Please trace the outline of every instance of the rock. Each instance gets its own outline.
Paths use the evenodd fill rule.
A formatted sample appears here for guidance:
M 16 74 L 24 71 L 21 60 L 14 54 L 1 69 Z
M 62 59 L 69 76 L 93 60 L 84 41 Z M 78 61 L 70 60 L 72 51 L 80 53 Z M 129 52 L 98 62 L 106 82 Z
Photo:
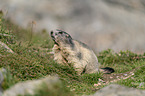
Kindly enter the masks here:
M 27 95 L 25 94 L 34 95 L 36 91 L 41 90 L 45 90 L 46 87 L 48 90 L 49 91 L 55 92 L 53 91 L 57 88 L 55 87 L 60 88 L 61 88 L 60 85 L 61 87 L 61 83 L 58 77 L 52 76 L 48 76 L 46 77 L 41 79 L 35 80 L 30 80 L 18 83 L 13 86 L 5 91 L 4 90 L 3 96 L 16 96 L 20 95 L 25 96 Z M 45 87 L 43 86 L 41 85 L 45 85 Z
M 1 48 L 10 53 L 14 53 L 15 54 L 6 44 L 0 41 L 0 48 Z
M 2 96 L 2 94 L 3 90 L 1 85 L 3 82 L 6 74 L 6 70 L 4 68 L 0 68 L 0 96 Z
M 3 77 L 4 72 L 5 72 L 7 71 L 3 68 L 0 68 L 0 85 L 1 85 L 4 79 L 4 75 Z
M 0 9 L 5 11 L 6 15 L 5 18 L 7 18 L 13 22 L 14 23 L 20 26 L 25 28 L 30 25 L 31 22 L 35 20 L 36 24 L 34 27 L 37 31 L 44 29 L 45 29 L 50 32 L 50 30 L 59 29 L 63 29 L 70 34 L 71 32 L 72 37 L 87 44 L 97 52 L 105 49 L 110 48 L 116 51 L 129 49 L 129 50 L 137 52 L 144 52 L 145 50 L 145 43 L 144 45 L 145 37 L 144 39 L 145 31 L 145 17 L 145 1 L 143 0 L 58 0 L 29 0 L 29 4 L 26 0 L 0 0 Z
M 145 90 L 141 90 L 133 88 L 130 88 L 123 86 L 115 84 L 111 84 L 111 85 L 105 87 L 95 93 L 94 95 L 89 95 L 92 96 L 145 96 Z

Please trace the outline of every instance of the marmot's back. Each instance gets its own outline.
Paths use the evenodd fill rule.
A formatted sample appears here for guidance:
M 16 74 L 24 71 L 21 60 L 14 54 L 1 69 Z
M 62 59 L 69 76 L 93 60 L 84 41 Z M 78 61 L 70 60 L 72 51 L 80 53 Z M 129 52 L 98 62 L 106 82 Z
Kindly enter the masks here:
M 79 41 L 75 40 L 73 40 L 75 45 L 76 50 L 75 51 L 77 55 L 78 56 L 74 57 L 78 59 L 78 62 L 75 63 L 81 62 L 79 63 L 81 64 L 77 66 L 84 67 L 82 68 L 86 71 L 83 73 L 95 73 L 99 71 L 99 65 L 98 60 L 95 54 L 91 49 L 92 48 L 90 48 L 85 44 Z

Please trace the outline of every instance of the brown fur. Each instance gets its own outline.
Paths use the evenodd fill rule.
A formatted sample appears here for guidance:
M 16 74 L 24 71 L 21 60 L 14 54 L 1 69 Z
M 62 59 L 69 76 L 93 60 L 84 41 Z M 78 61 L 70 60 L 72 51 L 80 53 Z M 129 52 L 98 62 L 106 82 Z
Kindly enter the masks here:
M 61 39 L 68 39 L 62 36 L 58 37 L 57 36 L 57 35 L 52 34 L 52 37 L 56 38 L 55 39 L 56 45 L 55 43 L 53 48 L 54 54 L 54 60 L 58 62 L 60 64 L 65 64 L 69 66 L 69 64 L 73 64 L 73 66 L 78 73 L 78 74 L 82 74 L 83 72 L 86 73 L 95 73 L 99 72 L 99 65 L 98 60 L 94 52 L 86 45 L 85 44 L 75 40 L 74 41 L 71 37 L 70 40 L 71 40 L 70 42 L 72 43 L 66 44 L 67 43 L 60 40 Z M 59 31 L 58 34 L 60 34 Z M 64 35 L 66 34 L 67 35 L 65 32 Z

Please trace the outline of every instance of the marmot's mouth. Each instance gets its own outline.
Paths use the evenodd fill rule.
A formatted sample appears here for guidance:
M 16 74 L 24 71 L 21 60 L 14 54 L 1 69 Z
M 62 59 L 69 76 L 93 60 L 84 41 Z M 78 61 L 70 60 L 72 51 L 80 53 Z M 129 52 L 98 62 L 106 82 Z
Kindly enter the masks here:
M 57 29 L 54 33 L 52 30 L 50 34 L 52 39 L 55 43 L 55 44 L 59 45 L 60 42 L 59 42 L 58 38 L 62 38 L 65 39 L 64 36 L 68 36 L 66 37 L 71 38 L 69 34 L 64 31 L 60 30 Z

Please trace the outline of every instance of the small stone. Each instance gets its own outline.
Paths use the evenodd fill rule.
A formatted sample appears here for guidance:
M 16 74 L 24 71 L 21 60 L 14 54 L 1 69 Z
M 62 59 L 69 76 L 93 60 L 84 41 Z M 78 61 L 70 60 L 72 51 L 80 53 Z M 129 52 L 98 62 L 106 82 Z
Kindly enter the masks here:
M 123 86 L 116 84 L 112 84 L 110 85 L 105 87 L 96 92 L 94 95 L 89 95 L 92 96 L 145 96 L 145 90 L 141 90 L 133 88 L 131 88 Z

